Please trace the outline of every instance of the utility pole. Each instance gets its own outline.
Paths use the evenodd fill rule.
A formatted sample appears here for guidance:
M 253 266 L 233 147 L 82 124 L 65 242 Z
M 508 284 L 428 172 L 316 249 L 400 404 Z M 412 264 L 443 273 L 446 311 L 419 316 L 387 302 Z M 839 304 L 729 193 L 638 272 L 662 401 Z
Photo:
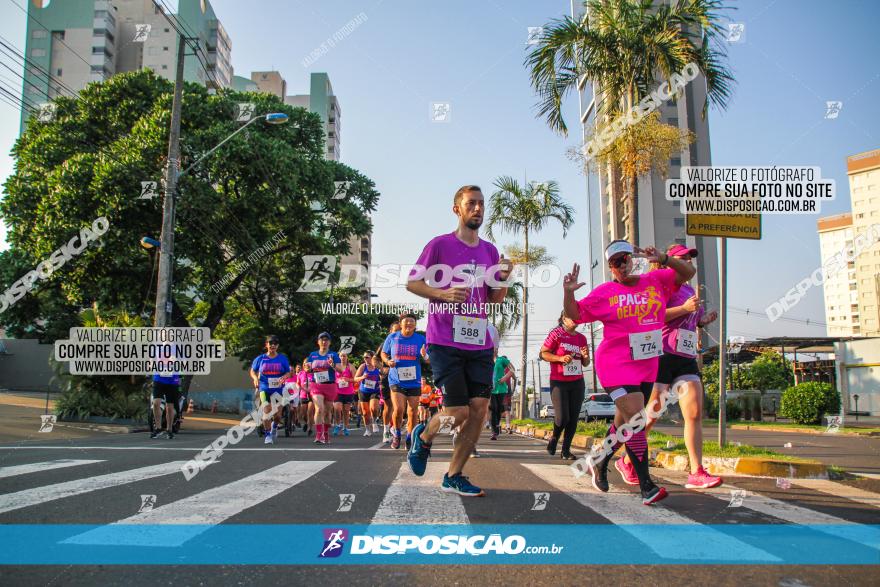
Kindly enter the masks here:
M 160 251 L 155 314 L 155 327 L 167 327 L 171 322 L 172 301 L 171 296 L 173 278 L 175 203 L 179 175 L 180 137 L 184 67 L 184 59 L 186 39 L 179 34 L 175 81 L 165 183 Z
M 534 367 L 535 381 L 535 403 L 535 417 L 540 415 L 541 406 L 544 405 L 544 397 L 541 391 L 541 359 L 539 358 L 532 367 Z
M 726 238 L 722 236 L 719 240 L 720 266 L 719 318 L 720 338 L 718 343 L 719 377 L 719 401 L 718 444 L 723 447 L 726 443 L 726 397 L 727 375 L 727 307 L 727 255 Z

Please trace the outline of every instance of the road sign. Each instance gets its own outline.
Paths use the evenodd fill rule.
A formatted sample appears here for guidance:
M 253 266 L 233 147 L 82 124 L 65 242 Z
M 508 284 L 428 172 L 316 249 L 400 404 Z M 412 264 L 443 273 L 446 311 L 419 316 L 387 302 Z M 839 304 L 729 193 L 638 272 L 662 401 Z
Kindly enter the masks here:
M 761 214 L 730 215 L 712 214 L 686 214 L 687 234 L 693 236 L 725 237 L 757 240 L 761 240 Z

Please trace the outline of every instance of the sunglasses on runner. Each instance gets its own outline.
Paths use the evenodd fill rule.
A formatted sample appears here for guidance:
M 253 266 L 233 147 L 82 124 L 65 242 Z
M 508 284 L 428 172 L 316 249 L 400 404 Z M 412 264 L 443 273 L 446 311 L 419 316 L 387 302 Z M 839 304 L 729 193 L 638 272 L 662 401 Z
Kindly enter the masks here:
M 631 255 L 627 253 L 613 259 L 609 261 L 612 267 L 617 268 L 625 264 L 630 259 Z

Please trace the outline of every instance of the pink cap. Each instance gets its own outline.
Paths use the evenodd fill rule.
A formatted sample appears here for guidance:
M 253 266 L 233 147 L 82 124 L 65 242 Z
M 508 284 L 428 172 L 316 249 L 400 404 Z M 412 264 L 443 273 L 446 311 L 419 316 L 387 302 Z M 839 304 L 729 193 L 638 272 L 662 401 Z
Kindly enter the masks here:
M 698 257 L 698 250 L 694 248 L 688 248 L 680 244 L 676 244 L 666 252 L 670 256 L 683 256 L 688 254 L 692 257 Z

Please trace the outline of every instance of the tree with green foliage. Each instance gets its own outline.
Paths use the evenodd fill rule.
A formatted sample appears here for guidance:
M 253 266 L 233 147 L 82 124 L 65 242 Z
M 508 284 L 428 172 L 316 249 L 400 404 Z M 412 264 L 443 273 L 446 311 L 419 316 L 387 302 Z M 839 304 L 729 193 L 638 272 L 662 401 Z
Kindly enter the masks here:
M 231 338 L 230 351 L 250 359 L 260 349 L 264 333 L 283 334 L 297 352 L 304 352 L 321 330 L 356 336 L 370 346 L 382 337 L 390 316 L 341 316 L 322 313 L 320 303 L 329 299 L 329 292 L 299 293 L 305 272 L 303 255 L 326 255 L 330 258 L 349 253 L 349 238 L 371 233 L 370 212 L 376 209 L 379 195 L 372 180 L 351 167 L 324 159 L 324 138 L 320 116 L 285 104 L 274 95 L 223 90 L 213 95 L 199 84 L 186 84 L 183 94 L 180 165 L 183 170 L 242 126 L 236 119 L 239 102 L 255 103 L 255 115 L 281 111 L 290 117 L 287 125 L 252 124 L 180 179 L 177 200 L 172 326 L 204 326 Z M 0 323 L 12 336 L 50 341 L 65 336 L 70 327 L 81 325 L 79 311 L 94 304 L 152 321 L 156 266 L 138 242 L 142 236 L 159 237 L 162 213 L 161 196 L 140 200 L 142 181 L 160 181 L 165 169 L 173 85 L 146 69 L 88 85 L 76 98 L 57 97 L 55 118 L 45 123 L 32 116 L 13 150 L 16 171 L 7 179 L 0 213 L 8 228 L 9 249 L 0 255 L 0 291 L 35 267 L 82 228 L 102 216 L 108 218 L 110 230 L 0 314 Z M 352 299 L 356 290 L 335 288 L 336 299 Z M 350 182 L 344 198 L 334 198 L 338 181 Z
M 759 390 L 762 397 L 766 391 L 773 389 L 783 390 L 793 384 L 793 376 L 791 363 L 780 354 L 772 350 L 763 351 L 753 362 L 748 365 L 746 380 L 747 384 L 750 388 Z

